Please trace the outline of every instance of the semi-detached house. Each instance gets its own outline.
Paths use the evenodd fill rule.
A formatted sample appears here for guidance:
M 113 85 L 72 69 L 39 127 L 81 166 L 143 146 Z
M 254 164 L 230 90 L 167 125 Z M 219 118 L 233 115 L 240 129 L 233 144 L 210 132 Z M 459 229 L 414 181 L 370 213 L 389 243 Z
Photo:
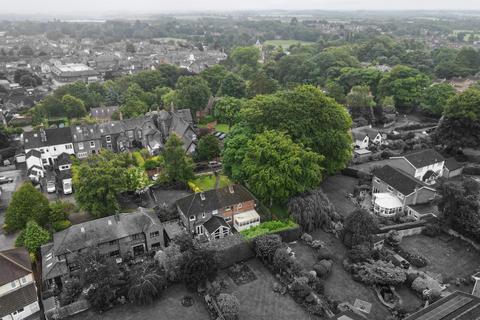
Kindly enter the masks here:
M 58 156 L 63 153 L 66 153 L 71 155 L 75 153 L 73 146 L 73 139 L 71 131 L 69 127 L 61 128 L 41 129 L 38 131 L 27 132 L 23 133 L 23 141 L 26 154 L 27 153 L 32 150 L 40 151 L 42 160 L 44 165 L 53 166 Z
M 31 265 L 29 253 L 25 248 L 17 248 L 0 252 L 0 318 L 3 320 L 19 320 L 27 318 L 31 319 L 34 315 L 38 315 L 40 309 L 37 297 L 37 290 Z

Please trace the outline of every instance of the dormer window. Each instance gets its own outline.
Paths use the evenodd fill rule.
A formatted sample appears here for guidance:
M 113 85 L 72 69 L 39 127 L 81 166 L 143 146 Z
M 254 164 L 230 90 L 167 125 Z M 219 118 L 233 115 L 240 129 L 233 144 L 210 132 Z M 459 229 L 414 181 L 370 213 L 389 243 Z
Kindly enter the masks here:
M 200 193 L 200 197 L 203 202 L 206 198 L 204 193 L 202 193 L 204 192 Z
M 193 215 L 191 215 L 189 219 L 191 221 L 195 221 L 195 216 Z

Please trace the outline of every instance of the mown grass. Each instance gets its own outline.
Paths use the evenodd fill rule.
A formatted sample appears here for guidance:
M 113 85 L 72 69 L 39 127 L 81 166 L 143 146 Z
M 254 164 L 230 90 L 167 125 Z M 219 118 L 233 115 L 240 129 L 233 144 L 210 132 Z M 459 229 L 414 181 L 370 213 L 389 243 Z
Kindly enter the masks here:
M 298 227 L 298 225 L 292 220 L 274 220 L 270 221 L 264 222 L 257 226 L 244 230 L 239 233 L 246 239 L 252 239 L 260 236 L 274 233 Z

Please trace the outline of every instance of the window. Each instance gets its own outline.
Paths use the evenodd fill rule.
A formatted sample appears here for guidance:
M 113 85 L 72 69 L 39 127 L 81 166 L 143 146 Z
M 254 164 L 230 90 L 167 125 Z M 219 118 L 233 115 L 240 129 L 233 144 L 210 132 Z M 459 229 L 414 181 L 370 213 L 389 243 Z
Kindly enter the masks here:
M 128 138 L 133 139 L 134 137 L 134 132 L 132 130 L 128 130 L 130 131 L 127 131 L 127 134 Z
M 205 218 L 205 213 L 202 213 L 202 218 Z
M 193 215 L 191 215 L 189 219 L 191 221 L 195 221 L 195 216 Z
M 41 153 L 45 153 L 44 149 L 40 149 L 40 151 Z
M 106 141 L 107 143 L 111 143 L 111 136 L 107 135 L 109 136 L 106 136 Z
M 14 288 L 16 287 L 16 281 L 12 281 L 14 282 L 11 282 L 11 287 Z
M 231 206 L 227 206 L 227 208 L 226 206 L 224 210 L 227 211 L 231 211 L 232 209 L 232 207 Z
M 78 146 L 79 150 L 83 150 L 84 149 L 84 145 L 81 141 L 79 144 L 78 142 Z
M 131 236 L 132 240 L 138 240 L 142 238 L 142 234 L 136 234 Z
M 380 179 L 376 178 L 374 180 L 376 183 L 380 183 Z
M 160 234 L 160 232 L 159 231 L 155 231 L 155 232 L 150 233 L 150 238 L 154 238 L 159 236 Z
M 118 244 L 118 240 L 113 240 L 109 242 L 110 247 L 111 246 L 116 245 Z
M 113 250 L 115 251 L 111 251 L 109 254 L 110 257 L 116 257 L 120 255 L 120 254 L 119 250 Z
M 196 232 L 198 235 L 202 235 L 204 233 L 203 226 L 204 225 L 198 225 L 200 226 L 196 226 Z
M 393 192 L 394 189 L 392 187 L 388 186 L 387 185 L 387 189 L 391 192 Z
M 213 210 L 212 213 L 214 215 L 218 214 L 218 210 Z
M 90 141 L 90 147 L 93 148 L 95 147 L 95 142 L 94 141 Z
M 142 137 L 142 132 L 140 129 L 137 133 L 138 140 L 139 139 L 143 138 Z
M 67 144 L 66 146 L 65 144 L 65 149 L 72 149 L 72 145 L 71 144 Z
M 239 203 L 237 206 L 238 209 L 241 209 L 242 207 L 242 203 Z
M 155 249 L 159 249 L 161 246 L 160 242 L 155 242 L 157 243 L 153 243 L 151 246 L 151 248 L 155 250 Z
M 21 280 L 21 281 L 24 285 L 27 281 L 27 278 L 26 277 L 22 277 Z
M 21 308 L 16 311 L 12 313 L 15 315 L 24 311 L 24 308 Z
M 397 195 L 399 198 L 399 199 L 403 200 L 404 199 L 404 195 L 402 193 L 398 192 Z
M 53 150 L 56 151 L 57 151 L 55 146 L 54 148 L 53 146 Z
M 227 222 L 229 222 L 233 219 L 230 217 L 226 217 L 223 219 Z

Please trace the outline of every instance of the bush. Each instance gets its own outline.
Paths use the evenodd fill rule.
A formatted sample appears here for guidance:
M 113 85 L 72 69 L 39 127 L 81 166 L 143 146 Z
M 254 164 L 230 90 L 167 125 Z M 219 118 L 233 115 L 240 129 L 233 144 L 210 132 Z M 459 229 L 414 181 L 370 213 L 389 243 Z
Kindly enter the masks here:
M 275 233 L 286 230 L 291 229 L 297 228 L 299 226 L 291 220 L 284 221 L 276 220 L 269 221 L 264 222 L 254 227 L 244 230 L 240 232 L 246 239 L 252 239 L 264 235 Z
M 389 245 L 393 247 L 395 247 L 399 246 L 403 237 L 402 236 L 398 231 L 394 230 L 390 230 L 387 235 L 387 237 L 385 240 L 385 242 Z
M 308 286 L 307 281 L 303 281 L 305 280 L 301 278 L 297 278 L 290 284 L 289 289 L 290 291 L 292 296 L 296 301 L 300 300 L 304 300 L 313 290 Z
M 327 248 L 326 247 L 322 247 L 317 250 L 317 254 L 316 255 L 318 260 L 322 260 L 326 259 L 333 260 L 334 256 L 332 252 Z
M 276 235 L 264 235 L 254 239 L 253 244 L 254 250 L 257 256 L 258 257 L 265 261 L 271 262 L 277 250 L 283 246 L 283 244 L 280 236 Z
M 63 306 L 68 305 L 74 302 L 75 302 L 82 292 L 82 286 L 79 280 L 75 278 L 72 278 L 65 282 L 62 291 L 60 295 L 60 305 Z
M 353 263 L 363 262 L 371 258 L 372 256 L 372 250 L 370 244 L 366 243 L 365 244 L 361 244 L 353 247 L 353 248 L 348 251 L 348 257 Z
M 424 274 L 422 274 L 413 281 L 412 284 L 411 288 L 415 291 L 421 294 L 422 294 L 425 289 L 433 290 L 431 295 L 432 297 L 436 297 L 440 296 L 442 289 L 440 283 L 436 280 Z
M 145 170 L 152 170 L 157 168 L 161 166 L 161 159 L 158 157 L 155 157 L 148 159 L 144 162 L 143 166 Z
M 313 266 L 313 270 L 316 272 L 318 277 L 322 278 L 326 278 L 329 274 L 331 272 L 332 264 L 331 260 L 322 260 Z
M 430 237 L 435 237 L 440 235 L 442 231 L 441 226 L 438 224 L 429 224 L 422 230 L 422 234 L 423 234 Z
M 273 259 L 273 265 L 277 272 L 287 272 L 290 268 L 293 262 L 293 260 L 286 248 L 281 248 L 276 249 Z
M 216 273 L 218 268 L 216 259 L 213 251 L 206 250 L 200 249 L 196 249 L 186 254 L 182 262 L 181 269 L 182 278 L 187 288 L 194 290 L 200 285 L 204 284 L 207 279 L 212 280 Z
M 66 229 L 72 225 L 72 223 L 68 220 L 60 220 L 62 221 L 57 221 L 53 223 L 53 228 L 55 232 L 58 232 L 63 230 Z
M 240 304 L 237 298 L 234 295 L 222 293 L 218 295 L 217 299 L 216 299 L 219 307 L 225 319 L 226 320 L 232 320 L 237 319 L 240 308 Z

